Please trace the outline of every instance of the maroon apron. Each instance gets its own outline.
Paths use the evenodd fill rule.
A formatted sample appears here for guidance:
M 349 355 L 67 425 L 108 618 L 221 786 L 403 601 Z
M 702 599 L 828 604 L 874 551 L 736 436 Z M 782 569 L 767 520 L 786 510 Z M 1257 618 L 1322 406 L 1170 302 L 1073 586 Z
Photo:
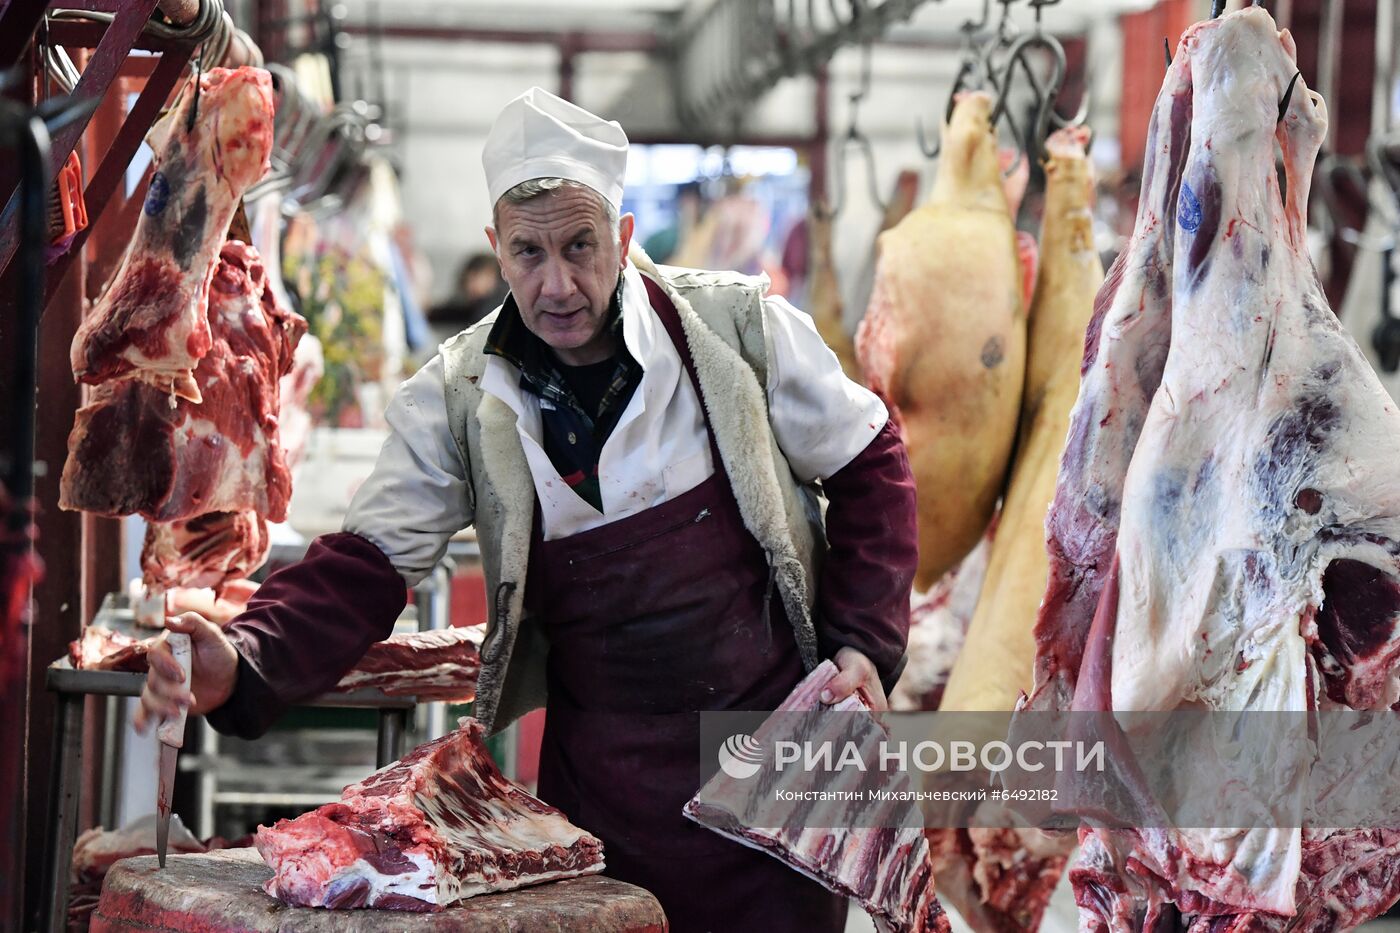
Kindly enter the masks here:
M 772 710 L 782 702 L 804 673 L 792 630 L 773 587 L 764 551 L 744 525 L 707 422 L 715 473 L 694 489 L 641 513 L 561 539 L 542 541 L 537 512 L 526 596 L 549 638 L 547 711 L 540 766 L 539 795 L 605 843 L 606 875 L 646 888 L 659 899 L 674 931 L 840 931 L 845 928 L 846 901 L 772 857 L 719 836 L 682 816 L 682 807 L 700 787 L 699 714 L 702 710 Z M 677 312 L 663 293 L 647 282 L 651 301 L 700 392 Z

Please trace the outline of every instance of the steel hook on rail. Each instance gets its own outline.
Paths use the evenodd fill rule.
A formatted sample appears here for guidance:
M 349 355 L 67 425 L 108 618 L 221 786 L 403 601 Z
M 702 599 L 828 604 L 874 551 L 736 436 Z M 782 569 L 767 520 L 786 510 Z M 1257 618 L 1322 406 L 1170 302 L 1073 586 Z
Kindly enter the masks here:
M 1042 29 L 1041 14 L 1043 7 L 1056 4 L 1060 0 L 1028 0 L 1035 13 L 1035 26 L 1033 32 L 1014 40 L 1000 75 L 992 75 L 992 83 L 998 93 L 991 116 L 991 123 L 994 128 L 1005 118 L 1017 141 L 1017 157 L 1008 171 L 1016 171 L 1029 146 L 1038 161 L 1044 154 L 1043 149 L 1051 124 L 1061 128 L 1081 124 L 1087 114 L 1087 95 L 1081 103 L 1078 114 L 1068 120 L 1053 114 L 1053 108 L 1064 81 L 1067 70 L 1067 59 L 1063 47 L 1055 37 Z M 1018 65 L 1030 88 L 1035 107 L 1034 124 L 1029 128 L 1030 136 L 1024 139 L 1016 126 L 1009 104 L 1010 92 Z M 1033 49 L 1042 49 L 1050 54 L 1051 70 L 1049 81 L 1042 86 L 1027 56 Z
M 978 36 L 989 26 L 991 18 L 991 0 L 984 0 L 980 20 L 965 20 L 959 28 L 962 35 L 961 50 L 962 58 L 959 69 L 949 94 L 942 119 L 945 125 L 951 119 L 957 97 L 962 91 L 979 89 L 986 85 L 986 51 L 980 45 Z M 941 137 L 935 138 L 931 144 L 921 116 L 916 122 L 916 135 L 920 150 L 928 158 L 937 158 L 941 151 Z

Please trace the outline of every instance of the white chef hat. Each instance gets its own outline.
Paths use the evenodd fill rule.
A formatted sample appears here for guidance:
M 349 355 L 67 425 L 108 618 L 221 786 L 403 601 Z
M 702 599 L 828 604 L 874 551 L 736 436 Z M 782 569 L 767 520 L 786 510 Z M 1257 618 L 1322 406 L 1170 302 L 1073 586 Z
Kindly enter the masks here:
M 482 160 L 492 205 L 513 186 L 535 178 L 558 177 L 581 183 L 601 194 L 615 209 L 621 207 L 628 141 L 619 123 L 603 119 L 540 88 L 534 87 L 506 105 L 493 125 L 484 146 Z

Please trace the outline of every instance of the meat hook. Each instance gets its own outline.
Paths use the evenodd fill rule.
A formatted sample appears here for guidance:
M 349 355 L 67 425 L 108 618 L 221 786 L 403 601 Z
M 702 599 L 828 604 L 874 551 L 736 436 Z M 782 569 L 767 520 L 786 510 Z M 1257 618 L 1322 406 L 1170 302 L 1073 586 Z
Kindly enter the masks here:
M 834 179 L 835 193 L 830 211 L 832 217 L 836 217 L 844 206 L 845 190 L 845 167 L 849 148 L 853 144 L 863 153 L 871 201 L 883 212 L 887 207 L 880 195 L 877 174 L 871 142 L 857 127 L 857 117 L 860 104 L 869 92 L 871 84 L 871 43 L 867 40 L 861 47 L 861 61 L 860 80 L 857 90 L 849 95 L 850 107 L 850 118 L 847 130 L 840 142 Z
M 1226 4 L 1226 0 L 1212 0 L 1211 19 L 1215 19 L 1222 15 Z
M 958 94 L 965 90 L 980 88 L 985 82 L 987 54 L 978 48 L 976 36 L 989 25 L 991 0 L 984 0 L 980 21 L 965 20 L 960 27 L 962 38 L 962 59 L 959 70 L 949 94 L 943 119 L 945 124 L 950 121 Z M 935 158 L 941 153 L 941 138 L 934 140 L 932 144 L 928 143 L 922 116 L 916 122 L 916 131 L 919 148 L 929 158 Z
M 194 79 L 191 84 L 192 99 L 186 127 L 187 132 L 193 132 L 197 118 L 201 89 L 202 66 L 204 55 L 204 45 L 201 45 L 199 54 L 196 60 Z
M 1067 60 L 1063 47 L 1055 37 L 1043 31 L 1041 24 L 1041 11 L 1044 6 L 1052 5 L 1059 0 L 1029 0 L 1035 12 L 1035 27 L 1033 32 L 1016 40 L 1012 45 L 1000 80 L 991 79 L 997 91 L 997 98 L 991 115 L 991 123 L 994 128 L 1004 118 L 1017 137 L 1018 155 L 1011 168 L 1014 172 L 1025 153 L 1027 144 L 1034 148 L 1036 156 L 1043 155 L 1042 148 L 1050 126 L 1054 102 L 1063 84 L 1067 67 Z M 1008 104 L 1009 93 L 1017 64 L 1029 84 L 1036 107 L 1034 124 L 1029 138 L 1023 141 L 1016 129 Z M 1042 48 L 1050 53 L 1052 65 L 1050 81 L 1042 87 L 1026 56 L 1032 48 Z M 1056 126 L 1071 126 L 1082 122 L 1087 113 L 1087 96 L 1081 103 L 1079 114 L 1069 120 L 1054 117 Z
M 1172 61 L 1171 51 L 1168 38 L 1164 36 L 1163 45 L 1167 69 L 1170 69 Z
M 1301 72 L 1298 70 L 1290 81 L 1284 94 L 1279 104 L 1278 113 L 1278 121 L 1281 122 L 1284 118 L 1297 82 L 1301 76 Z

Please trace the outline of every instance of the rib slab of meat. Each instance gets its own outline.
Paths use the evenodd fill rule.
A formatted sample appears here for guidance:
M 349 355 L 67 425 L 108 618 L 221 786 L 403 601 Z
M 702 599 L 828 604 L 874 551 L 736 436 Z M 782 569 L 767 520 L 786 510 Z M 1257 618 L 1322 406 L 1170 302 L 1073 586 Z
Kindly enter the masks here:
M 855 899 L 870 913 L 881 933 L 948 932 L 948 919 L 935 894 L 928 844 L 919 828 L 813 828 L 791 819 L 783 828 L 754 826 L 753 808 L 781 789 L 756 781 L 735 780 L 721 771 L 684 806 L 684 815 L 715 832 L 776 857 L 835 892 Z M 827 660 L 817 667 L 778 708 L 780 712 L 817 710 L 821 689 L 838 673 L 834 664 Z M 802 736 L 813 743 L 849 739 L 844 715 L 828 718 L 830 734 Z M 830 707 L 834 713 L 870 711 L 858 693 Z M 884 735 L 883 729 L 872 719 L 858 741 L 875 743 Z M 810 787 L 811 777 L 789 769 L 794 781 Z M 886 784 L 884 772 L 872 773 L 870 788 Z M 765 729 L 761 726 L 754 739 L 765 742 Z M 877 753 L 868 749 L 869 761 Z
M 470 702 L 474 697 L 481 664 L 480 647 L 484 631 L 479 625 L 399 634 L 371 645 L 359 662 L 335 685 L 334 692 L 348 692 L 361 689 L 377 689 L 390 696 L 413 696 L 422 701 Z M 75 669 L 125 671 L 143 673 L 147 670 L 146 651 L 157 636 L 140 639 L 96 625 L 88 625 L 80 638 L 69 643 L 69 660 Z M 178 605 L 170 607 L 172 614 L 182 610 Z M 214 620 L 226 625 L 231 618 Z
M 482 626 L 448 628 L 396 635 L 371 645 L 365 655 L 334 689 L 341 692 L 365 688 L 376 688 L 391 696 L 417 696 L 421 701 L 436 700 L 455 702 L 469 702 L 474 699 L 481 664 L 480 649 L 484 634 Z
M 195 102 L 191 83 L 164 124 L 164 141 L 157 146 L 156 167 L 131 244 L 109 288 L 84 319 L 71 344 L 71 366 L 76 379 L 94 385 L 121 378 L 137 378 L 162 392 L 198 402 L 202 394 L 192 372 L 212 344 L 206 313 L 210 283 L 231 220 L 242 195 L 268 168 L 273 136 L 273 99 L 270 73 L 245 66 L 234 70 L 217 68 L 204 72 L 199 82 L 198 107 L 193 129 L 187 129 L 187 117 Z
M 1100 296 L 1108 308 L 1086 349 L 1086 372 L 1050 520 L 1053 572 L 1042 612 L 1035 705 L 1088 711 L 1388 709 L 1400 698 L 1400 471 L 1400 414 L 1363 356 L 1328 308 L 1305 245 L 1308 180 L 1327 125 L 1323 103 L 1298 79 L 1294 43 L 1256 6 L 1192 27 L 1184 36 L 1158 102 L 1137 238 Z M 1084 857 L 1072 872 L 1084 929 L 1332 930 L 1349 928 L 1384 910 L 1400 893 L 1400 833 L 1390 829 L 1334 830 L 1304 828 L 1084 830 Z M 1320 763 L 1307 742 L 1283 743 L 1268 773 L 1272 786 L 1299 786 Z M 1175 792 L 1189 800 L 1222 793 L 1216 773 L 1183 768 Z M 1282 148 L 1286 196 L 1275 171 L 1274 142 Z
M 341 801 L 256 831 L 255 846 L 275 874 L 266 884 L 267 893 L 289 905 L 345 909 L 359 907 L 421 911 L 436 910 L 473 895 L 599 872 L 604 868 L 601 841 L 573 825 L 561 813 L 503 777 L 483 745 L 483 727 L 475 720 L 463 719 L 459 730 L 419 747 L 403 759 L 344 789 Z
M 209 317 L 213 330 L 213 346 L 194 372 L 204 402 L 172 399 L 167 392 L 137 380 L 122 380 L 100 384 L 76 417 L 60 488 L 60 506 L 114 516 L 139 513 L 153 521 L 166 522 L 217 512 L 253 511 L 268 521 L 284 521 L 292 482 L 278 441 L 279 379 L 290 370 L 296 343 L 307 327 L 304 319 L 278 304 L 265 285 L 265 271 L 254 248 L 234 240 L 223 245 L 211 289 Z

